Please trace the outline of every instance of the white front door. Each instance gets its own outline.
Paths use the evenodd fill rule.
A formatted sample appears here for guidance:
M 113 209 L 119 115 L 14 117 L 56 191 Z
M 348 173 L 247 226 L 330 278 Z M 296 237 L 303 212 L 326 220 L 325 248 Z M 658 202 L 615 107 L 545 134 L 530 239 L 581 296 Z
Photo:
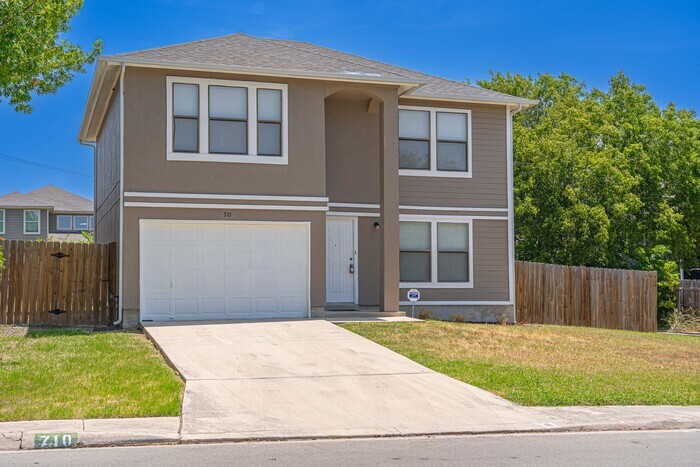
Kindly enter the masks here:
M 354 218 L 333 218 L 329 217 L 326 222 L 327 230 L 327 261 L 326 274 L 327 296 L 326 301 L 330 303 L 348 303 L 355 302 L 354 283 L 356 256 L 354 245 Z

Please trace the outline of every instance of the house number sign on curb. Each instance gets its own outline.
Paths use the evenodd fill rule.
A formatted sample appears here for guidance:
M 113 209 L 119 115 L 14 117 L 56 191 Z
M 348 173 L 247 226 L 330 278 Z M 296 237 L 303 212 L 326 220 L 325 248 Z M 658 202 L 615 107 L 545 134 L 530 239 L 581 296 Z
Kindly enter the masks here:
M 34 439 L 35 443 L 34 444 L 35 449 L 71 448 L 78 443 L 78 433 L 45 433 L 43 434 L 35 434 Z

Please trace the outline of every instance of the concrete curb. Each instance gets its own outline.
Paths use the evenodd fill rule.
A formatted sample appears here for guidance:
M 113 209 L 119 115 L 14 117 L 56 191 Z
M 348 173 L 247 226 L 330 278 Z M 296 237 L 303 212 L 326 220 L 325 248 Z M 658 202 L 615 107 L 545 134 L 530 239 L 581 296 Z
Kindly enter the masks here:
M 180 421 L 178 417 L 164 417 L 160 418 L 128 419 L 63 420 L 50 421 L 8 422 L 0 423 L 0 451 L 47 449 L 35 444 L 35 435 L 58 435 L 69 433 L 77 434 L 77 441 L 69 446 L 59 446 L 68 448 L 91 447 L 151 445 L 158 444 L 204 444 L 209 443 L 308 440 L 440 436 L 498 434 L 523 434 L 577 432 L 678 430 L 700 430 L 700 419 L 686 421 L 672 420 L 628 421 L 597 423 L 562 423 L 519 425 L 513 425 L 504 429 L 502 425 L 486 425 L 463 430 L 438 432 L 433 431 L 415 432 L 403 432 L 397 429 L 394 433 L 368 431 L 361 434 L 350 434 L 340 429 L 333 433 L 323 432 L 302 434 L 280 433 L 260 433 L 256 436 L 244 435 L 240 433 L 215 433 L 182 436 L 179 431 Z

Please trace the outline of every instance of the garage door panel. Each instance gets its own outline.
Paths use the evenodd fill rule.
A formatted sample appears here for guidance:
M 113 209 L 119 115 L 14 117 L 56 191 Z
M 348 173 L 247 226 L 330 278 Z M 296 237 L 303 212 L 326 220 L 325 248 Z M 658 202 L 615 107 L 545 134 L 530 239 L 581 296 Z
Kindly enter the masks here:
M 245 317 L 245 315 L 250 315 L 252 311 L 252 300 L 249 298 L 228 298 L 227 301 L 227 314 L 232 315 L 237 315 L 237 317 Z
M 171 226 L 166 224 L 158 224 L 156 225 L 152 225 L 147 229 L 142 232 L 142 239 L 145 243 L 152 242 L 169 241 L 171 238 Z
M 206 290 L 210 291 L 215 290 L 221 290 L 225 291 L 226 287 L 226 277 L 219 273 L 203 273 L 198 276 L 199 280 L 199 288 L 202 290 Z
M 176 298 L 172 300 L 172 315 L 175 319 L 180 318 L 190 318 L 198 316 L 198 300 L 195 298 Z
M 211 249 L 207 248 L 199 251 L 199 262 L 197 266 L 207 268 L 223 268 L 225 265 L 225 251 L 223 248 L 217 249 Z
M 177 273 L 173 275 L 173 289 L 177 291 L 190 290 L 198 290 L 198 274 L 194 273 Z
M 226 260 L 225 265 L 228 270 L 234 270 L 241 271 L 248 270 L 251 266 L 251 252 L 248 246 L 247 249 L 230 249 L 225 252 Z
M 233 291 L 241 292 L 246 291 L 250 291 L 252 286 L 251 273 L 250 271 L 243 272 L 229 273 L 226 276 L 226 287 Z
M 307 316 L 309 307 L 308 290 L 308 225 L 297 225 L 282 223 L 261 224 L 163 221 L 146 222 L 142 226 L 141 238 L 142 284 L 142 316 L 143 320 L 192 319 L 233 319 Z
M 198 233 L 199 229 L 197 224 L 177 224 L 173 226 L 171 233 L 171 240 L 177 241 L 194 242 L 198 240 Z
M 177 268 L 190 268 L 198 264 L 198 253 L 197 249 L 177 244 L 173 244 L 171 248 L 172 265 Z
M 149 310 L 149 315 L 154 319 L 169 319 L 170 315 L 170 308 L 171 300 L 168 298 L 163 298 L 159 299 L 155 298 L 151 299 L 145 300 L 144 306 Z
M 171 252 L 169 248 L 164 248 L 161 246 L 155 246 L 147 245 L 142 254 L 144 260 L 143 267 L 144 271 L 159 271 L 164 268 L 169 268 L 171 263 Z
M 200 308 L 202 317 L 211 318 L 217 318 L 215 317 L 223 318 L 226 313 L 226 300 L 223 298 L 205 298 L 200 300 Z
M 300 276 L 295 270 L 288 270 L 284 271 L 277 271 L 278 281 L 278 286 L 282 288 L 289 288 L 299 290 L 303 292 L 306 286 L 306 279 L 304 276 Z
M 273 314 L 277 312 L 277 297 L 258 297 L 253 300 L 254 304 L 254 313 L 259 314 Z
M 277 252 L 275 246 L 265 242 L 255 242 L 252 253 L 251 267 L 255 269 L 267 269 L 274 268 L 276 265 Z

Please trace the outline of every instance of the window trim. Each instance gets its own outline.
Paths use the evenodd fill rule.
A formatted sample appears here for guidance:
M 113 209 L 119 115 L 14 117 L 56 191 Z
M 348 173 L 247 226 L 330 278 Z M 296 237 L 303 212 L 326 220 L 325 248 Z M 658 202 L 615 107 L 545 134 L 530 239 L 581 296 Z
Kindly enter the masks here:
M 74 215 L 73 218 L 73 229 L 77 231 L 89 231 L 89 215 L 83 215 Z M 77 227 L 77 223 L 75 219 L 81 217 L 85 217 L 87 226 L 85 229 L 81 229 Z
M 173 76 L 166 76 L 166 125 L 167 137 L 166 160 L 173 161 L 218 162 L 288 165 L 288 85 L 284 83 L 277 83 L 213 79 Z M 222 154 L 209 152 L 209 86 L 243 87 L 248 89 L 248 106 L 247 129 L 248 143 L 247 154 Z M 173 151 L 174 124 L 173 107 L 173 84 L 199 84 L 199 151 L 195 153 Z M 259 155 L 257 149 L 258 145 L 257 94 L 258 89 L 281 90 L 282 108 L 281 137 L 281 156 Z
M 400 288 L 424 288 L 428 289 L 443 288 L 458 289 L 473 288 L 474 280 L 474 275 L 473 258 L 474 254 L 473 245 L 474 234 L 473 225 L 473 218 L 469 217 L 459 217 L 408 215 L 400 215 L 400 222 L 423 222 L 430 223 L 431 235 L 431 282 L 400 282 Z M 469 247 L 468 262 L 469 282 L 438 282 L 438 251 L 437 223 L 450 223 L 467 224 L 469 227 Z
M 69 231 L 73 230 L 73 216 L 71 215 L 58 214 L 56 217 L 56 230 L 65 231 Z M 59 222 L 60 218 L 66 218 L 66 217 L 70 219 L 70 227 L 68 228 L 64 228 L 60 227 L 60 223 Z
M 472 146 L 472 113 L 471 109 L 442 108 L 443 107 L 427 107 L 407 105 L 398 105 L 399 110 L 429 111 L 430 117 L 430 169 L 399 169 L 399 176 L 406 176 L 441 177 L 450 178 L 472 178 L 473 167 Z M 449 171 L 437 169 L 437 112 L 467 114 L 467 171 Z M 400 139 L 409 139 L 407 138 L 399 138 Z
M 24 209 L 23 212 L 23 235 L 41 235 L 41 209 Z M 36 232 L 31 232 L 27 231 L 27 220 L 26 213 L 28 212 L 38 212 L 38 217 L 37 221 L 38 231 Z
M 0 230 L 0 234 L 5 234 L 6 215 L 5 209 L 0 209 L 0 213 L 2 214 L 2 227 Z

